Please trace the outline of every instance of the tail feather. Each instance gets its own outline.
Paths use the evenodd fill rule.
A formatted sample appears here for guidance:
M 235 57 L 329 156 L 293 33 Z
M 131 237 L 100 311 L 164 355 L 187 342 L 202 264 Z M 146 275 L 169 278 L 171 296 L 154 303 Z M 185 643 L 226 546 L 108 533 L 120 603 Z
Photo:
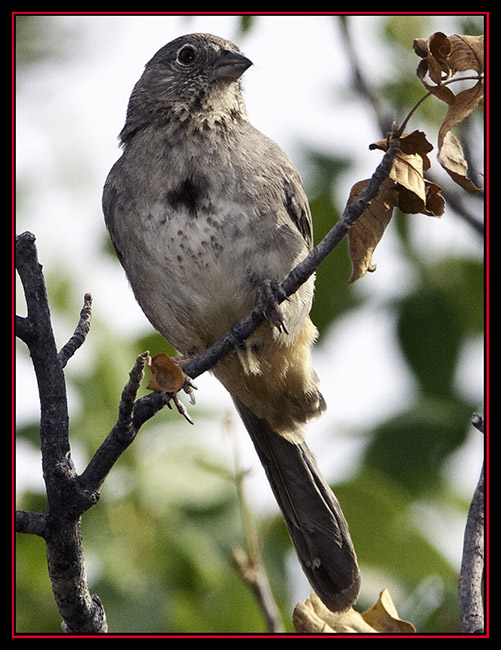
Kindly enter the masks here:
M 312 454 L 305 442 L 293 443 L 273 431 L 264 421 L 259 419 L 237 400 L 234 401 L 241 418 L 251 437 L 285 521 L 288 531 L 305 574 L 314 590 L 328 608 L 334 611 L 341 611 L 349 608 L 358 597 L 360 586 L 360 577 L 356 557 L 347 524 L 338 501 L 332 491 L 323 478 Z

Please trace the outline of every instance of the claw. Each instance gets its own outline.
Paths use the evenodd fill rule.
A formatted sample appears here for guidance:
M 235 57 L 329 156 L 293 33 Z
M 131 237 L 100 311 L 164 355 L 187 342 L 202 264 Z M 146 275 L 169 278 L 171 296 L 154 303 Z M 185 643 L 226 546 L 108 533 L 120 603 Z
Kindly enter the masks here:
M 172 393 L 170 398 L 175 405 L 177 410 L 189 423 L 193 425 L 194 423 L 192 419 L 190 417 L 188 413 L 186 408 L 179 398 L 177 393 Z
M 289 300 L 281 286 L 278 282 L 266 279 L 258 289 L 258 300 L 263 309 L 265 315 L 278 330 L 280 333 L 289 334 L 285 324 L 285 317 L 278 301 Z
M 195 395 L 194 391 L 198 389 L 193 383 L 192 379 L 188 375 L 184 375 L 185 381 L 183 388 L 183 391 L 189 396 L 189 400 L 191 405 L 195 405 L 196 403 Z

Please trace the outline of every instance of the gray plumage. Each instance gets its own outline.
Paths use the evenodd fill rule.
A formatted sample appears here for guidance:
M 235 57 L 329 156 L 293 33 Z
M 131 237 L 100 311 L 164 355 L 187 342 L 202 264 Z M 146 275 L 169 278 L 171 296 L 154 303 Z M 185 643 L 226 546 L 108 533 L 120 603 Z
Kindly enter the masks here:
M 108 176 L 103 193 L 103 209 L 110 236 L 139 304 L 154 327 L 183 355 L 192 356 L 205 350 L 254 307 L 260 287 L 267 281 L 281 282 L 312 247 L 312 226 L 308 203 L 297 170 L 277 145 L 250 125 L 240 88 L 240 77 L 251 63 L 234 44 L 209 34 L 190 34 L 170 42 L 151 59 L 131 95 L 125 125 L 120 135 L 123 153 Z M 310 362 L 310 348 L 317 332 L 308 316 L 312 303 L 314 279 L 310 279 L 283 306 L 287 334 L 265 321 L 240 349 L 227 356 L 214 369 L 214 374 L 230 392 L 264 466 L 304 570 L 316 592 L 332 610 L 345 609 L 356 599 L 359 587 L 358 565 L 341 507 L 322 478 L 302 435 L 301 426 L 326 407 Z

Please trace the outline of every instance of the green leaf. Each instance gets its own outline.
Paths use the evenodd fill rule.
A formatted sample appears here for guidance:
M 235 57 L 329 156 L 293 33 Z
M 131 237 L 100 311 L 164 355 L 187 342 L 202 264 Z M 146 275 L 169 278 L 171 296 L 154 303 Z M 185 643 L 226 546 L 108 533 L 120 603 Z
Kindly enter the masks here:
M 406 360 L 413 371 L 423 393 L 438 396 L 450 395 L 465 329 L 464 323 L 460 319 L 449 298 L 448 294 L 435 285 L 424 283 L 413 293 L 404 296 L 399 305 L 400 310 L 398 319 L 397 330 L 398 339 Z
M 437 488 L 441 483 L 441 469 L 443 463 L 464 441 L 470 426 L 471 407 L 458 401 L 427 397 L 423 397 L 412 406 L 376 428 L 374 436 L 365 453 L 364 460 L 365 466 L 383 473 L 415 495 Z
M 335 486 L 335 492 L 339 499 L 350 528 L 363 576 L 365 567 L 377 568 L 401 584 L 407 584 L 411 588 L 430 574 L 437 574 L 454 580 L 455 574 L 445 558 L 432 545 L 418 528 L 413 517 L 411 507 L 412 499 L 411 494 L 406 488 L 381 471 L 365 468 L 347 484 Z M 387 585 L 381 584 L 381 589 Z

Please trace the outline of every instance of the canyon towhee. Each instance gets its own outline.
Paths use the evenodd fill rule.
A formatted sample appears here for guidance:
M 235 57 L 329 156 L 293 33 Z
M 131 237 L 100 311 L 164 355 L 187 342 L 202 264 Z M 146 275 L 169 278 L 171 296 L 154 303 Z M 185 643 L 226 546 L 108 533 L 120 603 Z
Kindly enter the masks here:
M 297 171 L 279 147 L 250 124 L 240 88 L 240 78 L 251 63 L 233 43 L 204 33 L 181 36 L 159 50 L 146 66 L 131 95 L 124 127 L 120 135 L 123 153 L 110 172 L 104 188 L 103 205 L 106 223 L 115 249 L 137 299 L 152 325 L 183 355 L 190 357 L 203 352 L 255 306 L 264 286 L 278 285 L 312 247 L 312 225 L 308 202 Z M 223 358 L 212 371 L 230 393 L 260 457 L 305 573 L 317 594 L 331 610 L 345 610 L 357 599 L 360 579 L 356 559 L 347 525 L 337 499 L 323 479 L 300 428 L 326 407 L 310 359 L 310 347 L 318 334 L 309 317 L 314 287 L 313 276 L 281 306 L 283 328 L 267 318 L 240 348 Z

